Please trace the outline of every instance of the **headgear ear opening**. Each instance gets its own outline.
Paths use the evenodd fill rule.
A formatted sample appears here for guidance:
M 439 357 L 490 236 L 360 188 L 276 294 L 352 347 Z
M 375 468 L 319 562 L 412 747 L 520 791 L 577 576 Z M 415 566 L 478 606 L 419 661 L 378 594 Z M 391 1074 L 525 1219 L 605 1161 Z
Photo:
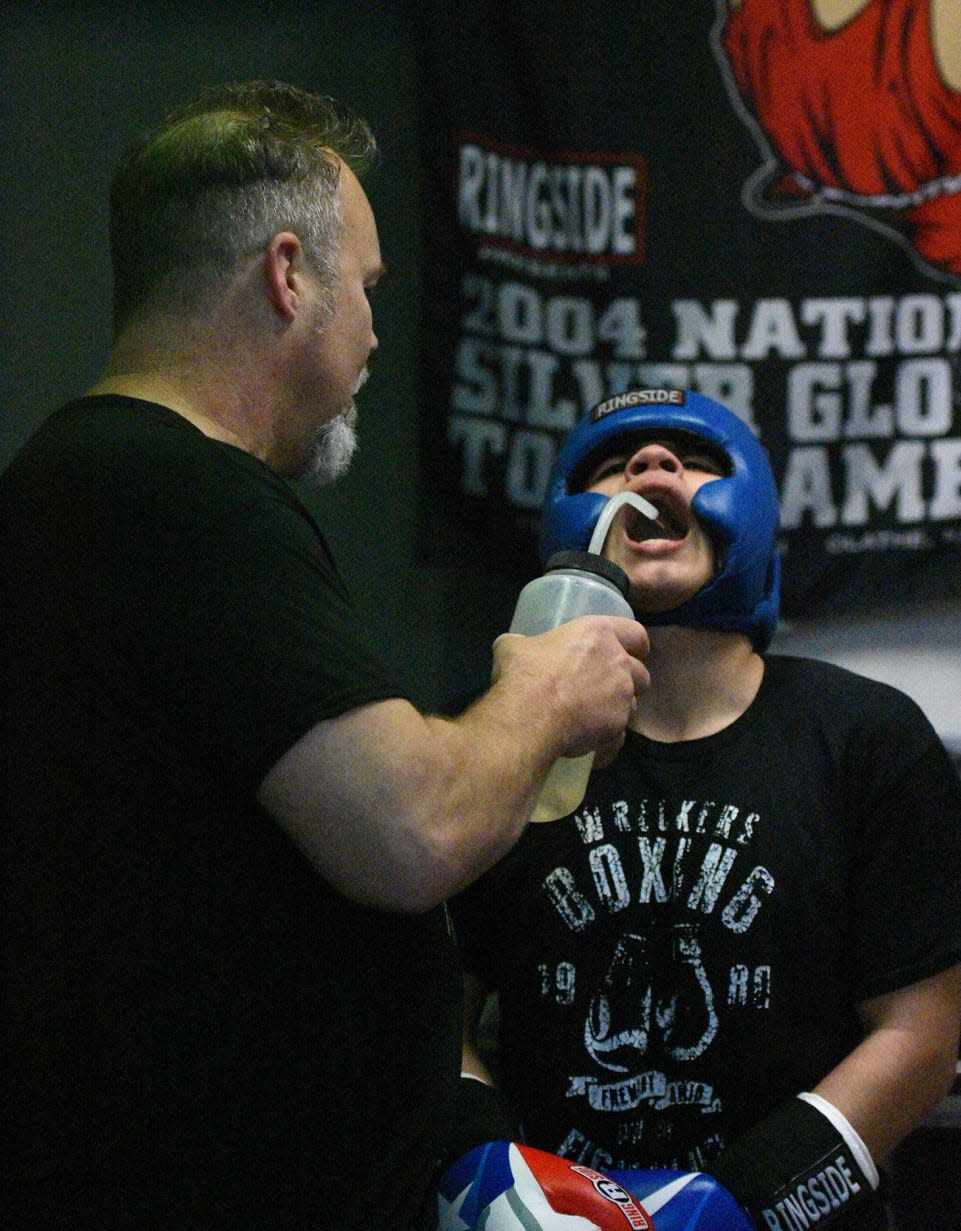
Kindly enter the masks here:
M 557 550 L 586 548 L 607 498 L 597 493 L 570 490 L 571 477 L 583 479 L 585 464 L 626 436 L 645 434 L 653 430 L 691 434 L 706 442 L 728 461 L 728 473 L 703 485 L 692 498 L 692 509 L 714 541 L 719 564 L 715 577 L 694 597 L 672 611 L 644 617 L 646 623 L 697 626 L 745 633 L 759 651 L 769 644 L 779 616 L 780 562 L 777 549 L 778 505 L 777 491 L 767 454 L 749 427 L 726 407 L 702 394 L 674 389 L 640 389 L 612 397 L 594 407 L 570 433 L 560 449 L 549 483 L 540 524 L 540 552 L 544 561 Z

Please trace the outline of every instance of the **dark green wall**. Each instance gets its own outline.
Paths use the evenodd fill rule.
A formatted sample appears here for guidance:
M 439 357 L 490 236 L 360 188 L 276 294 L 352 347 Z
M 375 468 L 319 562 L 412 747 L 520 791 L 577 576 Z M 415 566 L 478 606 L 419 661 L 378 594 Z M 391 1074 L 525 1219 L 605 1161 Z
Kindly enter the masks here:
M 320 0 L 313 3 L 165 2 L 81 3 L 15 3 L 2 5 L 0 156 L 3 166 L 0 271 L 5 300 L 0 348 L 0 467 L 44 415 L 95 380 L 109 345 L 110 274 L 107 243 L 107 188 L 113 165 L 125 144 L 169 107 L 216 80 L 273 77 L 346 98 L 369 120 L 379 138 L 383 161 L 368 186 L 390 272 L 378 292 L 375 308 L 380 345 L 361 399 L 361 447 L 351 473 L 332 490 L 313 498 L 359 604 L 424 705 L 445 696 L 447 570 L 428 569 L 417 560 L 419 504 L 415 391 L 421 233 L 415 46 L 394 0 Z M 468 646 L 478 639 L 457 620 Z

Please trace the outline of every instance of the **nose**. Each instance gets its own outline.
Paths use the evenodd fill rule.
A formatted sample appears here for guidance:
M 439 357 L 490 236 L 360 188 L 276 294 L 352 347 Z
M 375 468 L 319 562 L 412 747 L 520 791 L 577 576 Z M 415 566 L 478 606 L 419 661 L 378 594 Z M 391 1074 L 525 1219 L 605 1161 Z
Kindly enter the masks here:
M 683 469 L 683 465 L 677 455 L 664 445 L 657 442 L 646 442 L 632 455 L 628 458 L 624 471 L 629 479 L 653 469 L 661 469 L 670 473 L 680 473 Z
M 369 295 L 365 295 L 363 305 L 366 309 L 366 323 L 368 355 L 372 353 L 377 349 L 379 344 L 375 329 L 375 324 L 373 306 Z

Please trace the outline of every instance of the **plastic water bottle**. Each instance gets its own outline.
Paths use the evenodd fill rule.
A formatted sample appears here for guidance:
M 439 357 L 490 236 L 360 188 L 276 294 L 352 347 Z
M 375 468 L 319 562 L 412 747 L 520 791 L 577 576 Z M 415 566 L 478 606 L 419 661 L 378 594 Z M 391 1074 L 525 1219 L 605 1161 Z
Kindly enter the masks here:
M 619 566 L 597 554 L 581 551 L 558 552 L 548 560 L 544 575 L 529 582 L 520 593 L 509 632 L 531 635 L 542 633 L 578 617 L 595 614 L 635 617 L 627 599 L 629 584 L 627 576 Z M 572 813 L 583 800 L 594 756 L 593 752 L 575 758 L 560 757 L 549 772 L 531 817 L 534 822 L 552 821 Z
M 657 508 L 634 492 L 621 492 L 612 497 L 604 507 L 592 534 L 587 551 L 567 551 L 556 553 L 548 561 L 544 575 L 529 582 L 520 593 L 509 632 L 531 635 L 545 632 L 578 617 L 595 614 L 635 617 L 628 601 L 629 579 L 623 570 L 601 554 L 613 520 L 624 505 L 629 505 L 653 523 L 658 519 Z M 592 752 L 576 758 L 559 757 L 549 772 L 531 816 L 533 822 L 552 821 L 571 814 L 583 800 L 594 757 Z

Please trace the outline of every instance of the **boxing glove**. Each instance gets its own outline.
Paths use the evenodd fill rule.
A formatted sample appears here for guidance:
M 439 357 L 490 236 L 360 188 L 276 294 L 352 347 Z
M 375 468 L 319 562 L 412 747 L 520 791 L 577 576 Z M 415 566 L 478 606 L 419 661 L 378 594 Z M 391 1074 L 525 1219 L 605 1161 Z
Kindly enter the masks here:
M 720 1183 L 700 1173 L 669 1171 L 625 1171 L 608 1175 L 567 1159 L 517 1143 L 493 1141 L 467 1152 L 445 1171 L 438 1186 L 438 1231 L 753 1231 L 750 1220 Z

